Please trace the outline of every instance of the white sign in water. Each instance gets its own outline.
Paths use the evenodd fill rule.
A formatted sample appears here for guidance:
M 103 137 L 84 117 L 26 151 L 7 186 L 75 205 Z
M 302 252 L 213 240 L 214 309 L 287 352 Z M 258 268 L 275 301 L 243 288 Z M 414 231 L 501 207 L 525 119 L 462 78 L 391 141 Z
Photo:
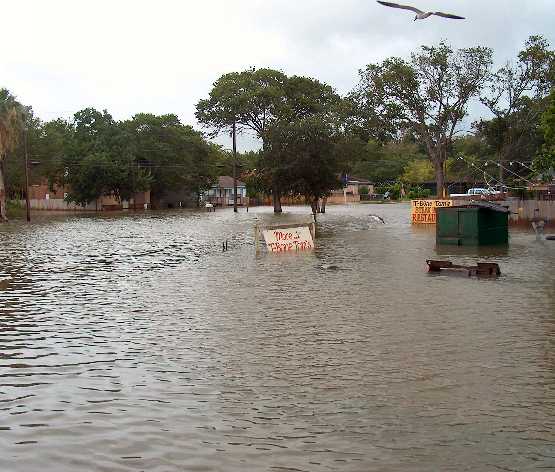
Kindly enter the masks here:
M 283 252 L 312 250 L 314 248 L 314 244 L 311 232 L 308 226 L 304 226 L 302 227 L 298 227 L 283 229 L 266 229 L 262 231 L 269 252 L 276 253 Z

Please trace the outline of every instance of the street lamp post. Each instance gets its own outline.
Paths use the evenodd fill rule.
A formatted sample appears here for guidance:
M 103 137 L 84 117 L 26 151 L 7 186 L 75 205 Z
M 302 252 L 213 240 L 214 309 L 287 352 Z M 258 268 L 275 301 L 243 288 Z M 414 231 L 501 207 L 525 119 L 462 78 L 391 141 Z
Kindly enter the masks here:
M 233 183 L 234 186 L 233 191 L 233 204 L 234 212 L 236 213 L 238 212 L 237 199 L 238 195 L 237 194 L 237 160 L 236 137 L 236 123 L 234 119 L 233 124 L 232 136 L 233 142 Z
M 31 222 L 30 211 L 30 206 L 29 183 L 29 165 L 28 156 L 27 133 L 27 129 L 25 126 L 24 131 L 24 144 L 25 166 L 25 182 L 26 190 L 26 216 L 27 222 Z

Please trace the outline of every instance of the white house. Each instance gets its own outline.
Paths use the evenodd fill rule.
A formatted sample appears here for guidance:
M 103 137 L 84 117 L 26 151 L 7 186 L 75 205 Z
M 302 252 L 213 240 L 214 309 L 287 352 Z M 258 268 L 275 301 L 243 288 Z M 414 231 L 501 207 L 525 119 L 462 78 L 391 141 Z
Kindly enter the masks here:
M 228 176 L 220 176 L 217 182 L 205 193 L 205 200 L 210 203 L 217 206 L 229 206 L 234 204 L 234 181 L 232 177 Z M 246 186 L 244 182 L 237 180 L 237 204 L 241 206 L 248 205 L 248 200 Z

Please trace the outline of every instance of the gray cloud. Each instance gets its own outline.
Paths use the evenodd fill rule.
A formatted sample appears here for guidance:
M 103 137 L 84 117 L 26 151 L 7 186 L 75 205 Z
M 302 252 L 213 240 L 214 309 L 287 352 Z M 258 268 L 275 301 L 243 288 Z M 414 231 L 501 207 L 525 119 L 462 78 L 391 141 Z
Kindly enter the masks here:
M 194 104 L 209 93 L 211 84 L 223 73 L 252 66 L 278 68 L 289 74 L 313 76 L 334 86 L 341 94 L 349 91 L 356 83 L 358 69 L 392 55 L 406 57 L 420 45 L 436 43 L 443 38 L 456 47 L 467 47 L 480 44 L 493 47 L 499 64 L 514 57 L 530 34 L 543 34 L 555 45 L 555 10 L 552 0 L 517 1 L 423 0 L 406 0 L 422 9 L 450 11 L 467 17 L 467 21 L 452 21 L 435 18 L 413 23 L 411 13 L 382 7 L 373 0 L 243 0 L 239 2 L 207 0 L 203 2 L 106 0 L 89 3 L 62 0 L 55 2 L 20 0 L 3 6 L 3 34 L 4 38 L 11 38 L 9 47 L 3 51 L 0 67 L 0 86 L 8 87 L 43 118 L 66 117 L 86 106 L 106 108 L 119 120 L 141 111 L 157 113 L 177 113 L 185 122 L 194 123 Z M 246 147 L 253 147 L 252 139 L 244 139 Z M 228 138 L 223 136 L 220 142 L 227 144 Z

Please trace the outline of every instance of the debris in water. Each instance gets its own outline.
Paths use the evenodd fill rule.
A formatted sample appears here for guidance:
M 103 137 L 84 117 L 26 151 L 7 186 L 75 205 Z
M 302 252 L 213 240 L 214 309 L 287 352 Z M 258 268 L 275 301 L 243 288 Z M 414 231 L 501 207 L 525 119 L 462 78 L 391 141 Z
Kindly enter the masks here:
M 440 273 L 443 272 L 466 275 L 466 276 L 491 277 L 496 277 L 502 275 L 498 263 L 479 263 L 475 266 L 466 266 L 453 264 L 451 261 L 446 261 L 426 260 L 430 272 Z
M 383 218 L 377 215 L 371 214 L 369 216 L 372 221 L 376 223 L 385 224 L 385 222 Z
M 339 266 L 330 264 L 324 264 L 319 267 L 323 270 L 329 270 L 336 271 L 340 269 Z

